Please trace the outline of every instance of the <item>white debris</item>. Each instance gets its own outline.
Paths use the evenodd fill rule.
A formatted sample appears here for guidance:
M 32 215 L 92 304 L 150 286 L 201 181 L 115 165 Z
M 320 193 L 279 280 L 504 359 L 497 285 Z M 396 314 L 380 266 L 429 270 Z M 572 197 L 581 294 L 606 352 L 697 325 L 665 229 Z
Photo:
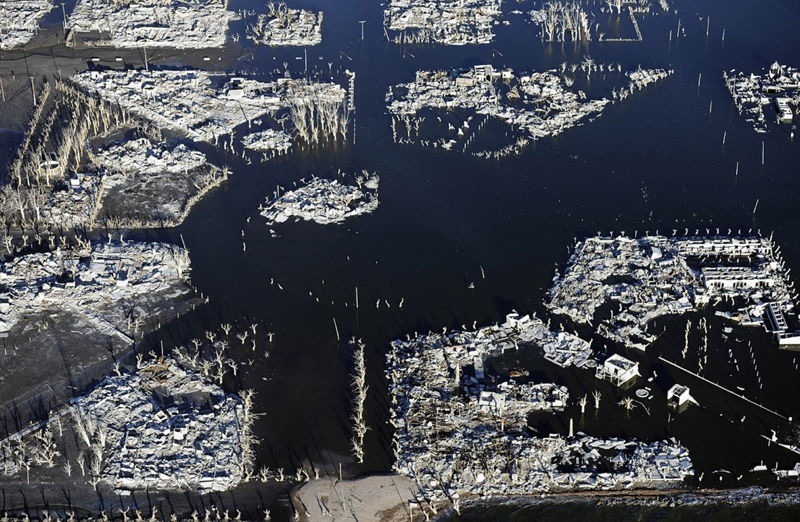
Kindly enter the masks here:
M 414 82 L 393 86 L 387 94 L 388 110 L 397 120 L 393 120 L 393 136 L 398 136 L 396 122 L 405 122 L 409 142 L 419 137 L 419 121 L 414 120 L 427 110 L 466 110 L 470 113 L 498 119 L 521 133 L 526 140 L 556 135 L 601 112 L 610 101 L 605 98 L 587 101 L 584 93 L 568 91 L 566 82 L 553 71 L 517 75 L 510 69 L 496 70 L 490 65 L 479 65 L 466 70 L 458 70 L 451 73 L 443 71 L 418 71 Z M 630 74 L 630 92 L 667 75 L 666 72 L 640 70 Z M 472 136 L 463 139 L 465 149 L 483 126 L 484 120 L 473 130 L 468 129 Z M 457 142 L 446 138 L 432 143 L 448 149 Z M 518 152 L 526 142 L 508 147 L 502 154 Z M 621 90 L 615 97 L 627 96 L 628 90 Z M 481 152 L 477 155 L 490 157 L 492 152 Z M 458 129 L 458 137 L 464 136 L 464 129 Z
M 436 500 L 441 493 L 451 498 L 467 494 L 485 497 L 493 495 L 527 495 L 533 492 L 675 485 L 694 472 L 687 450 L 674 440 L 646 443 L 612 439 L 598 439 L 582 434 L 570 438 L 556 435 L 535 438 L 527 429 L 527 416 L 534 411 L 562 411 L 568 397 L 566 389 L 549 383 L 518 383 L 513 380 L 497 383 L 497 376 L 486 377 L 483 362 L 508 350 L 531 349 L 530 345 L 540 346 L 547 353 L 563 348 L 566 337 L 591 352 L 586 342 L 563 332 L 551 331 L 539 318 L 511 313 L 503 324 L 477 330 L 425 335 L 394 341 L 388 354 L 386 374 L 390 384 L 395 470 L 415 480 L 427 501 Z M 583 358 L 577 365 L 589 366 Z
M 91 449 L 88 468 L 91 479 L 107 483 L 117 491 L 146 489 L 175 490 L 187 488 L 201 492 L 228 490 L 242 481 L 244 470 L 250 465 L 245 416 L 242 401 L 193 372 L 184 370 L 170 360 L 161 359 L 147 364 L 138 369 L 137 373 L 106 377 L 87 394 L 72 400 L 72 416 L 79 443 Z
M 47 0 L 7 0 L 0 3 L 0 41 L 0 49 L 12 49 L 23 46 L 34 37 L 39 28 L 39 20 L 53 8 L 53 4 Z
M 548 307 L 555 312 L 569 317 L 580 325 L 598 323 L 598 331 L 610 339 L 643 350 L 656 338 L 645 331 L 647 324 L 658 317 L 691 311 L 711 303 L 719 305 L 722 300 L 742 300 L 746 305 L 733 313 L 719 312 L 744 324 L 759 324 L 776 333 L 786 332 L 787 326 L 779 315 L 793 311 L 789 282 L 770 239 L 758 237 L 681 237 L 647 236 L 639 238 L 618 236 L 614 237 L 592 237 L 577 245 L 564 274 L 549 291 Z M 598 318 L 598 310 L 612 304 L 614 308 Z
M 378 192 L 379 176 L 364 171 L 356 180 L 356 185 L 343 184 L 336 180 L 313 178 L 310 182 L 267 201 L 261 215 L 267 219 L 268 225 L 285 222 L 293 217 L 322 224 L 340 223 L 349 218 L 374 211 L 378 206 Z
M 98 243 L 85 251 L 57 250 L 53 252 L 29 254 L 0 265 L 0 287 L 4 289 L 0 295 L 0 332 L 10 332 L 20 320 L 30 317 L 37 317 L 46 312 L 71 313 L 84 319 L 100 333 L 122 339 L 127 346 L 132 343 L 131 336 L 155 310 L 168 308 L 193 293 L 189 287 L 190 261 L 186 251 L 173 245 L 158 243 Z
M 219 48 L 225 44 L 229 21 L 233 19 L 234 14 L 226 9 L 227 0 L 194 0 L 187 2 L 176 0 L 79 0 L 67 21 L 67 28 L 70 32 L 67 43 L 71 45 L 116 47 L 122 48 L 163 47 L 186 49 Z
M 269 10 L 267 14 L 258 15 L 256 22 L 248 27 L 248 37 L 256 43 L 271 46 L 311 46 L 320 44 L 322 40 L 322 29 L 323 13 L 299 9 L 289 9 L 284 2 L 279 3 L 271 2 L 268 6 Z
M 767 121 L 764 110 L 774 104 L 774 108 L 771 112 L 776 115 L 777 122 L 789 124 L 793 122 L 795 115 L 800 109 L 800 69 L 784 65 L 774 62 L 769 70 L 760 75 L 752 74 L 746 75 L 742 72 L 734 70 L 723 73 L 725 81 L 740 114 L 744 116 L 747 123 L 751 124 L 756 132 L 763 133 L 767 132 Z
M 304 80 L 282 78 L 269 83 L 195 70 L 174 71 L 166 70 L 141 70 L 115 71 L 109 70 L 81 72 L 72 79 L 85 90 L 117 104 L 131 113 L 150 121 L 163 128 L 186 135 L 194 140 L 216 142 L 236 127 L 266 114 L 274 114 L 281 110 L 287 111 L 300 136 L 308 142 L 320 137 L 313 134 L 324 131 L 336 135 L 340 130 L 339 112 L 344 105 L 345 89 L 334 83 L 308 83 Z
M 247 149 L 260 152 L 270 152 L 276 155 L 280 155 L 288 153 L 293 144 L 292 136 L 281 130 L 268 129 L 266 130 L 249 134 L 243 137 L 242 142 L 243 146 Z
M 399 36 L 394 36 L 397 43 L 438 43 L 448 45 L 483 44 L 490 43 L 494 38 L 492 28 L 501 14 L 500 0 L 391 0 L 384 13 L 384 25 L 389 30 L 403 33 Z

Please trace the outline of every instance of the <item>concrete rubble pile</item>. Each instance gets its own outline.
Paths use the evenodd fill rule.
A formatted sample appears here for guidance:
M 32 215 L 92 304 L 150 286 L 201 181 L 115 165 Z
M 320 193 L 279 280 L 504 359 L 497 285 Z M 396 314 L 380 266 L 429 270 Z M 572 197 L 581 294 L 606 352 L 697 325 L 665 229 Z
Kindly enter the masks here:
M 0 49 L 6 50 L 21 47 L 30 41 L 38 31 L 40 19 L 53 9 L 53 4 L 47 0 L 7 0 L 0 3 Z
M 337 180 L 315 178 L 299 187 L 267 200 L 261 212 L 262 216 L 266 218 L 269 225 L 285 222 L 291 218 L 296 218 L 324 225 L 342 222 L 348 218 L 372 212 L 378 207 L 378 195 L 379 175 L 365 171 L 357 177 L 355 185 L 341 183 Z
M 793 311 L 794 307 L 791 297 L 791 284 L 771 240 L 759 237 L 681 237 L 649 236 L 634 238 L 622 235 L 614 237 L 593 237 L 577 244 L 563 275 L 554 279 L 547 304 L 550 310 L 583 325 L 598 323 L 597 330 L 606 337 L 627 346 L 643 350 L 656 338 L 645 330 L 648 323 L 659 317 L 693 311 L 709 304 L 716 306 L 729 299 L 735 312 L 726 315 L 745 324 L 760 324 L 770 329 L 773 317 Z
M 384 12 L 384 25 L 387 30 L 402 33 L 394 38 L 397 43 L 437 43 L 447 45 L 486 44 L 491 43 L 494 38 L 492 27 L 501 15 L 501 0 L 391 0 Z
M 314 12 L 306 10 L 288 8 L 285 3 L 269 3 L 269 14 L 259 14 L 254 24 L 248 26 L 247 36 L 257 44 L 272 46 L 312 46 L 320 44 L 322 40 L 322 30 L 323 12 Z
M 169 359 L 160 359 L 146 364 L 135 373 L 106 377 L 86 395 L 71 400 L 73 422 L 82 425 L 75 430 L 81 435 L 86 434 L 92 445 L 91 472 L 100 471 L 96 478 L 119 491 L 146 489 L 169 490 L 188 489 L 201 492 L 223 491 L 235 486 L 241 481 L 246 452 L 243 431 L 245 413 L 241 399 L 224 391 L 197 374 L 183 369 Z M 93 461 L 99 457 L 99 465 Z
M 746 75 L 740 71 L 733 70 L 722 73 L 726 85 L 732 96 L 739 113 L 745 117 L 745 121 L 753 126 L 754 130 L 759 133 L 767 133 L 767 120 L 764 109 L 773 106 L 772 114 L 776 115 L 777 122 L 789 124 L 793 122 L 795 114 L 800 110 L 800 69 L 775 63 L 767 71 L 760 75 L 752 74 Z
M 242 144 L 246 149 L 258 152 L 269 153 L 273 156 L 287 154 L 293 145 L 293 140 L 291 135 L 281 130 L 269 129 L 246 135 L 242 139 Z
M 154 314 L 171 310 L 180 301 L 193 295 L 189 285 L 190 263 L 187 251 L 173 245 L 158 243 L 98 243 L 81 250 L 63 250 L 25 255 L 0 265 L 0 334 L 9 332 L 25 318 L 38 316 L 43 313 L 71 313 L 81 317 L 99 333 L 122 340 L 125 346 L 133 343 L 131 336 Z
M 245 123 L 249 125 L 260 116 L 272 115 L 295 104 L 306 106 L 329 103 L 341 105 L 345 97 L 345 89 L 334 83 L 316 83 L 306 84 L 305 80 L 282 78 L 269 83 L 195 70 L 147 70 L 109 71 L 80 72 L 72 79 L 88 92 L 97 94 L 138 116 L 163 128 L 185 135 L 194 140 L 218 143 L 222 137 L 230 134 L 232 129 Z
M 609 101 L 608 99 L 584 100 L 585 96 L 567 90 L 562 80 L 554 72 L 535 72 L 529 75 L 516 75 L 509 69 L 501 71 L 495 69 L 490 65 L 480 65 L 467 70 L 450 73 L 442 71 L 418 71 L 414 82 L 391 87 L 387 96 L 389 113 L 399 116 L 416 115 L 427 109 L 445 110 L 466 109 L 482 115 L 498 118 L 506 124 L 518 128 L 527 136 L 534 139 L 556 135 L 574 126 L 583 119 L 600 113 Z
M 186 49 L 219 48 L 225 45 L 229 22 L 233 19 L 234 13 L 227 10 L 227 0 L 194 0 L 187 2 L 172 0 L 79 0 L 67 21 L 66 27 L 70 32 L 67 41 L 68 45 L 126 48 L 163 47 Z
M 485 361 L 510 349 L 530 349 L 523 345 L 535 344 L 548 352 L 550 344 L 560 345 L 558 339 L 569 334 L 550 330 L 539 318 L 510 314 L 503 324 L 475 330 L 423 335 L 395 341 L 387 358 L 387 373 L 391 396 L 391 423 L 395 430 L 393 440 L 396 470 L 416 481 L 427 502 L 452 501 L 464 496 L 525 495 L 529 493 L 581 489 L 675 486 L 694 472 L 686 448 L 672 440 L 647 443 L 614 439 L 599 439 L 582 434 L 570 437 L 555 435 L 540 438 L 532 435 L 527 426 L 527 415 L 535 411 L 562 411 L 569 396 L 565 388 L 552 384 L 518 383 L 512 379 L 498 384 L 496 377 L 486 378 Z

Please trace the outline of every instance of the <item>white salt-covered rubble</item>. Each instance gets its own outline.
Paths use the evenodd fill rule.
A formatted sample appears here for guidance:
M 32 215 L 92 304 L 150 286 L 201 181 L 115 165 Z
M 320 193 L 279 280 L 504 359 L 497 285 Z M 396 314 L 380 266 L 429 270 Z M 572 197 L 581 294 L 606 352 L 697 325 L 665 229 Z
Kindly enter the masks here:
M 565 406 L 566 390 L 552 384 L 536 385 L 511 380 L 498 384 L 484 375 L 484 362 L 506 350 L 529 349 L 529 343 L 542 347 L 546 353 L 562 349 L 565 338 L 591 354 L 588 344 L 573 335 L 554 331 L 535 317 L 510 314 L 503 324 L 477 330 L 425 335 L 394 341 L 387 357 L 387 377 L 390 384 L 395 470 L 415 480 L 427 500 L 456 499 L 463 496 L 524 495 L 536 492 L 582 489 L 607 489 L 627 487 L 654 487 L 678 484 L 693 471 L 687 450 L 673 440 L 648 443 L 611 439 L 599 439 L 580 434 L 574 437 L 552 435 L 541 438 L 531 435 L 527 427 L 527 415 L 534 411 L 560 411 Z
M 776 62 L 766 71 L 760 75 L 753 74 L 747 75 L 740 71 L 733 70 L 723 73 L 724 80 L 732 96 L 739 113 L 743 115 L 747 123 L 751 124 L 756 132 L 763 133 L 767 131 L 767 120 L 765 115 L 764 108 L 773 105 L 779 123 L 792 123 L 796 112 L 800 109 L 800 72 L 798 68 L 782 65 Z
M 489 65 L 480 65 L 467 70 L 450 73 L 443 71 L 418 71 L 414 82 L 391 87 L 387 96 L 389 113 L 401 117 L 415 115 L 426 109 L 447 110 L 466 109 L 479 114 L 497 118 L 509 125 L 521 129 L 525 135 L 535 139 L 558 134 L 575 125 L 581 120 L 601 112 L 609 100 L 605 99 L 586 101 L 585 96 L 566 90 L 562 80 L 553 72 L 533 73 L 529 75 L 516 76 L 510 69 L 499 71 Z M 503 97 L 502 90 L 508 93 Z
M 104 482 L 119 491 L 148 489 L 165 490 L 187 489 L 200 492 L 227 490 L 239 484 L 250 462 L 249 439 L 245 408 L 241 399 L 222 390 L 198 374 L 185 370 L 169 359 L 160 359 L 143 365 L 134 373 L 106 377 L 86 395 L 71 400 L 71 415 L 80 444 L 86 447 L 88 474 L 92 480 Z
M 332 180 L 313 177 L 309 182 L 295 189 L 267 200 L 261 212 L 269 225 L 286 222 L 290 217 L 323 224 L 340 223 L 349 218 L 374 211 L 379 206 L 378 195 L 379 175 L 365 171 L 356 177 L 356 185 L 340 183 L 336 178 Z
M 278 3 L 272 2 L 268 4 L 269 12 L 258 16 L 254 24 L 250 25 L 247 32 L 248 38 L 259 44 L 271 46 L 311 46 L 320 44 L 322 40 L 322 29 L 323 13 L 299 9 L 289 9 L 284 2 Z
M 284 131 L 272 129 L 265 130 L 246 135 L 242 139 L 242 144 L 246 149 L 265 153 L 270 153 L 273 155 L 280 155 L 288 153 L 293 144 L 292 136 Z
M 80 317 L 98 333 L 120 339 L 126 346 L 132 344 L 132 335 L 141 328 L 143 322 L 159 313 L 168 313 L 179 301 L 187 299 L 192 293 L 189 283 L 190 261 L 186 251 L 173 245 L 158 243 L 129 243 L 97 243 L 82 251 L 66 250 L 25 255 L 0 265 L 0 332 L 10 332 L 25 319 L 39 317 L 41 313 L 70 314 Z
M 53 4 L 48 0 L 7 0 L 0 3 L 0 49 L 12 49 L 25 45 L 33 38 L 38 30 L 40 19 L 53 8 Z
M 326 128 L 328 112 L 338 112 L 344 104 L 345 90 L 339 84 L 280 78 L 273 82 L 264 82 L 195 70 L 141 70 L 115 71 L 85 71 L 73 77 L 74 82 L 84 89 L 116 104 L 134 114 L 166 129 L 183 134 L 197 141 L 217 142 L 220 138 L 231 133 L 232 129 L 266 114 L 272 115 L 281 110 L 290 111 L 292 124 L 299 126 L 298 133 L 307 141 L 311 139 L 310 132 Z M 315 119 L 309 123 L 308 118 Z
M 401 36 L 395 36 L 395 41 L 401 43 L 437 43 L 446 45 L 489 44 L 494 38 L 492 27 L 501 15 L 500 0 L 391 0 L 384 12 L 384 26 L 391 31 L 403 32 Z
M 782 315 L 793 311 L 791 284 L 771 240 L 760 237 L 681 237 L 649 236 L 638 238 L 617 236 L 613 237 L 593 237 L 577 244 L 562 278 L 556 277 L 547 305 L 552 311 L 569 317 L 579 324 L 599 323 L 597 330 L 609 338 L 632 347 L 644 349 L 656 338 L 645 331 L 647 324 L 658 317 L 692 311 L 710 303 L 716 305 L 723 300 L 735 301 L 739 311 L 728 316 L 746 324 L 759 324 L 779 334 L 787 329 Z M 783 321 L 783 327 L 772 323 Z
M 516 74 L 511 69 L 497 70 L 491 65 L 477 65 L 465 70 L 443 71 L 417 71 L 414 82 L 396 85 L 390 88 L 386 97 L 388 112 L 401 121 L 405 121 L 410 141 L 419 136 L 419 122 L 408 119 L 423 116 L 427 110 L 464 110 L 470 113 L 498 119 L 519 132 L 525 138 L 537 139 L 558 134 L 601 112 L 610 101 L 607 97 L 589 101 L 583 91 L 574 92 L 568 88 L 573 84 L 574 78 L 560 77 L 557 70 L 527 74 Z M 633 92 L 668 76 L 672 71 L 640 69 L 627 74 L 627 85 L 613 92 L 614 99 L 623 99 Z M 588 75 L 594 72 L 612 71 L 612 67 L 588 61 L 580 66 L 575 65 L 571 68 L 572 74 L 580 70 Z M 454 139 L 449 141 L 440 140 L 433 143 L 449 149 L 456 143 Z M 460 137 L 467 131 L 474 132 L 466 124 L 458 130 Z M 561 74 L 565 74 L 566 64 L 562 64 Z M 518 151 L 519 147 L 511 146 L 510 152 Z M 491 156 L 491 152 L 482 152 L 481 156 Z M 397 133 L 393 118 L 393 135 Z M 471 141 L 474 135 L 467 139 L 467 146 Z
M 227 10 L 227 0 L 194 0 L 187 2 L 176 0 L 79 0 L 73 11 L 67 19 L 67 28 L 70 32 L 67 43 L 71 45 L 102 46 L 121 48 L 164 47 L 184 49 L 217 48 L 225 45 L 229 22 L 235 14 Z

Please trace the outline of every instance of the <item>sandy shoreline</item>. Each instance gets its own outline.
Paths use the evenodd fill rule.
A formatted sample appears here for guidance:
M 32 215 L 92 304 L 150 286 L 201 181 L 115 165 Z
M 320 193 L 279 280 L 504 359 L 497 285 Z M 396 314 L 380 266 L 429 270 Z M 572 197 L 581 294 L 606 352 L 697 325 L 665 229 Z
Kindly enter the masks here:
M 372 520 L 384 522 L 394 522 L 425 519 L 419 506 L 413 509 L 413 519 L 409 512 L 409 502 L 415 500 L 416 485 L 412 480 L 397 474 L 365 476 L 352 480 L 340 480 L 330 477 L 313 480 L 295 489 L 291 494 L 292 506 L 299 512 L 300 520 L 320 520 L 326 517 L 336 520 Z M 596 491 L 569 491 L 483 499 L 462 497 L 461 509 L 473 508 L 483 505 L 554 503 L 579 502 L 596 502 L 602 504 L 624 504 L 669 507 L 711 504 L 721 504 L 759 502 L 800 505 L 800 490 L 792 487 L 778 488 L 744 487 L 728 489 L 651 489 Z M 436 513 L 432 513 L 425 503 L 424 508 L 430 515 L 442 515 L 451 508 L 451 504 L 436 505 Z

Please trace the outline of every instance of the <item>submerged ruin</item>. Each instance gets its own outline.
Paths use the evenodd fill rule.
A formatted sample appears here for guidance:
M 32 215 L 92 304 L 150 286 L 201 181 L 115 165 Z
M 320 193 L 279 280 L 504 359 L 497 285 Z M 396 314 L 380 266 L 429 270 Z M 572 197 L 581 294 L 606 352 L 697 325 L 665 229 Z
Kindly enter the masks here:
M 416 142 L 446 149 L 460 148 L 464 152 L 476 146 L 480 141 L 478 136 L 487 124 L 498 123 L 507 131 L 510 127 L 517 142 L 496 150 L 473 152 L 476 156 L 495 157 L 518 152 L 530 141 L 556 135 L 600 114 L 611 101 L 607 98 L 589 99 L 584 91 L 571 88 L 577 75 L 606 74 L 621 76 L 621 68 L 598 64 L 588 60 L 567 70 L 566 64 L 562 65 L 561 74 L 556 70 L 519 75 L 510 69 L 497 70 L 491 65 L 477 65 L 465 70 L 443 71 L 417 71 L 414 82 L 392 86 L 386 96 L 388 110 L 392 117 L 392 129 L 394 140 L 405 143 Z M 623 84 L 609 93 L 614 100 L 623 99 L 632 93 L 670 75 L 670 71 L 640 69 L 624 74 L 620 80 Z
M 732 70 L 722 73 L 725 83 L 739 112 L 757 133 L 765 133 L 768 129 L 767 122 L 773 119 L 780 124 L 792 124 L 795 118 L 795 114 L 800 110 L 800 69 L 774 62 L 767 71 L 760 75 L 752 73 L 748 75 L 740 71 Z M 767 114 L 773 115 L 768 119 Z
M 798 344 L 800 337 L 786 319 L 795 324 L 797 318 L 794 301 L 797 295 L 784 267 L 779 248 L 768 238 L 744 235 L 718 236 L 671 236 L 649 235 L 638 237 L 621 235 L 609 237 L 591 237 L 577 244 L 563 275 L 554 279 L 547 304 L 550 310 L 583 325 L 593 325 L 603 336 L 627 346 L 643 350 L 655 340 L 655 334 L 646 330 L 653 320 L 662 316 L 680 314 L 710 306 L 732 321 L 745 325 L 758 325 L 774 333 L 780 345 Z
M 588 343 L 573 335 L 552 329 L 535 316 L 522 316 L 509 314 L 504 323 L 469 331 L 431 333 L 393 342 L 387 358 L 387 377 L 390 383 L 391 405 L 391 423 L 395 430 L 392 445 L 396 459 L 394 469 L 416 481 L 427 504 L 444 501 L 457 505 L 460 500 L 581 489 L 605 489 L 676 486 L 694 472 L 687 450 L 674 440 L 647 442 L 597 438 L 581 433 L 538 435 L 528 430 L 528 416 L 533 412 L 563 411 L 568 399 L 567 389 L 548 383 L 520 382 L 519 378 L 505 379 L 487 374 L 486 366 L 489 359 L 509 350 L 543 350 L 545 354 L 571 353 L 572 364 L 587 368 L 597 365 Z
M 283 2 L 270 2 L 268 6 L 268 14 L 259 14 L 253 24 L 248 26 L 248 38 L 258 44 L 270 46 L 312 46 L 320 44 L 322 40 L 322 29 L 323 13 L 299 9 L 291 9 Z
M 306 183 L 301 182 L 299 187 L 280 194 L 280 188 L 276 192 L 274 198 L 268 198 L 260 213 L 270 225 L 285 222 L 292 218 L 315 222 L 322 225 L 340 223 L 347 219 L 374 211 L 378 206 L 378 192 L 379 178 L 377 174 L 365 171 L 355 175 L 354 184 L 341 183 L 337 178 L 332 180 L 314 177 Z
M 195 0 L 191 2 L 182 2 L 170 0 L 121 0 L 79 0 L 66 22 L 68 33 L 67 45 L 78 46 L 126 48 L 165 47 L 181 49 L 198 49 L 224 47 L 227 38 L 228 24 L 234 17 L 234 13 L 227 10 L 227 0 Z
M 435 43 L 447 45 L 484 44 L 491 43 L 494 38 L 492 27 L 501 14 L 501 0 L 391 0 L 384 12 L 384 27 L 395 34 L 394 41 L 398 43 Z

